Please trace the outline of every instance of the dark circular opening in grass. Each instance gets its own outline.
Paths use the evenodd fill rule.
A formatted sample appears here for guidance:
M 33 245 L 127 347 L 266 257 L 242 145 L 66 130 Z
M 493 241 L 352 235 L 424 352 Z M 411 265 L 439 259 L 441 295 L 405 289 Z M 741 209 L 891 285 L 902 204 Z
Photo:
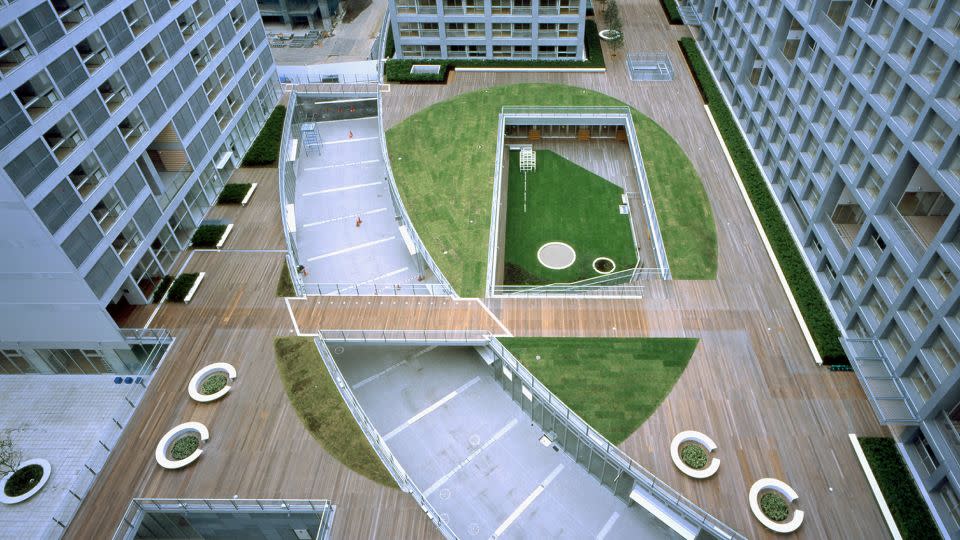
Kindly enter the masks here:
M 193 454 L 198 449 L 200 442 L 199 437 L 195 434 L 191 433 L 183 436 L 176 440 L 171 447 L 170 454 L 171 459 L 178 461 L 186 458 Z
M 789 517 L 790 513 L 789 503 L 783 495 L 774 491 L 768 491 L 761 494 L 759 499 L 761 511 L 770 519 L 777 522 L 783 522 Z
M 680 457 L 682 462 L 689 467 L 699 470 L 705 468 L 708 462 L 708 453 L 705 447 L 698 443 L 694 442 L 686 442 L 680 449 Z
M 593 264 L 594 269 L 599 273 L 604 274 L 610 273 L 614 270 L 615 266 L 614 262 L 610 259 L 605 257 L 600 257 L 595 260 Z
M 227 375 L 223 372 L 217 372 L 206 377 L 200 385 L 199 392 L 204 395 L 211 395 L 216 393 L 223 389 L 227 385 L 228 379 Z
M 43 476 L 43 467 L 38 464 L 31 464 L 15 471 L 7 481 L 4 487 L 4 494 L 9 497 L 18 497 L 28 492 L 32 489 L 39 483 Z

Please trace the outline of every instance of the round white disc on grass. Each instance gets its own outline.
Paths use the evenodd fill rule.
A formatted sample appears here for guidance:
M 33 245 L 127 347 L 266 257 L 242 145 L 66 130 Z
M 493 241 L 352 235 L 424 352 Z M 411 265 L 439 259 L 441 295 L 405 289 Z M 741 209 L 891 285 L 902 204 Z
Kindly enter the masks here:
M 568 268 L 576 261 L 576 254 L 573 248 L 568 244 L 561 242 L 550 242 L 543 245 L 539 248 L 537 256 L 540 263 L 547 268 L 557 270 Z

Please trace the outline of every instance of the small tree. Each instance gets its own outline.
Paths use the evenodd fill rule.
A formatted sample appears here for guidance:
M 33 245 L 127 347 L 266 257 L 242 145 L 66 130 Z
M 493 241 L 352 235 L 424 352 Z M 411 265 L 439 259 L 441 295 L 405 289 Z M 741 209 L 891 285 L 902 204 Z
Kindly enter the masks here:
M 624 42 L 622 32 L 620 32 L 618 28 L 618 34 L 616 38 L 610 41 L 610 43 L 613 53 L 614 58 L 618 51 L 623 48 Z
M 9 432 L 0 436 L 0 478 L 14 472 L 19 468 L 22 457 L 22 452 L 15 448 Z
M 616 0 L 608 0 L 605 5 L 603 17 L 607 26 L 611 28 L 619 28 L 621 25 L 618 5 Z

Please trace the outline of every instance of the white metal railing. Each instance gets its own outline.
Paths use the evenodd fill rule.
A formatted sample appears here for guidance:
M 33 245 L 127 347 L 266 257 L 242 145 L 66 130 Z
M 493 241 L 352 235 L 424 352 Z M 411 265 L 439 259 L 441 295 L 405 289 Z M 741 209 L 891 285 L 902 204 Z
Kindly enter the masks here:
M 335 329 L 335 330 L 318 330 L 319 337 L 327 342 L 382 343 L 394 342 L 403 343 L 421 343 L 426 342 L 449 343 L 486 343 L 492 335 L 488 330 L 375 330 L 366 329 L 350 330 Z
M 328 539 L 336 507 L 330 500 L 315 499 L 219 499 L 135 498 L 129 504 L 113 536 L 114 540 L 134 539 L 146 512 L 183 514 L 181 513 L 206 513 L 210 512 L 231 513 L 317 513 L 320 520 L 316 539 Z
M 65 531 L 102 470 L 110 454 L 146 393 L 149 382 L 173 341 L 168 332 L 163 329 L 121 329 L 129 341 L 141 344 L 148 343 L 156 344 L 136 374 L 127 376 L 133 379 L 130 390 L 123 396 L 123 400 L 117 404 L 110 423 L 102 429 L 93 452 L 83 463 L 84 468 L 69 484 L 66 491 L 70 496 L 64 496 L 58 504 L 49 522 L 43 530 L 42 538 L 59 538 Z
M 407 474 L 357 400 L 323 339 L 317 338 L 315 342 L 320 352 L 323 361 L 345 403 L 372 447 L 401 489 L 411 495 L 424 511 L 429 519 L 434 523 L 445 538 L 452 539 L 459 538 L 453 531 L 428 499 Z
M 544 385 L 496 338 L 491 337 L 489 347 L 538 397 L 573 429 L 581 435 L 583 440 L 593 443 L 605 456 L 627 472 L 633 477 L 637 485 L 643 488 L 644 492 L 694 525 L 704 529 L 720 538 L 744 538 L 743 536 L 684 497 L 651 473 L 596 431 Z
M 300 295 L 327 296 L 449 296 L 449 290 L 445 285 L 437 283 L 401 283 L 397 284 L 377 283 L 323 283 L 301 282 L 298 292 Z
M 579 118 L 615 118 L 630 117 L 630 109 L 626 107 L 606 106 L 502 106 L 501 114 L 509 116 L 534 118 L 560 116 Z
M 671 279 L 671 274 L 651 194 L 639 145 L 636 129 L 631 115 L 628 110 L 628 119 L 625 123 L 630 144 L 630 149 L 634 162 L 644 203 L 644 208 L 647 214 L 647 219 L 650 230 L 650 236 L 653 242 L 658 265 L 661 269 L 663 279 Z

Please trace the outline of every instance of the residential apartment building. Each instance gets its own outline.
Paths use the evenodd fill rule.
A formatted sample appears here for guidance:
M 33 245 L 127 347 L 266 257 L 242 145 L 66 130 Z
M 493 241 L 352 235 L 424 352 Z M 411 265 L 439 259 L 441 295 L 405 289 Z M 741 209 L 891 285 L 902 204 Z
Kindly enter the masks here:
M 175 270 L 171 267 L 278 100 L 279 86 L 255 0 L 21 0 L 0 5 L 0 266 L 0 373 L 66 373 L 135 372 L 142 358 L 136 352 L 137 337 L 121 330 L 111 315 L 125 306 L 148 303 L 161 277 Z
M 845 336 L 845 347 L 881 422 L 895 427 L 907 460 L 945 535 L 956 537 L 960 532 L 960 327 L 957 279 L 960 269 L 960 3 L 949 0 L 697 0 L 703 24 L 699 42 L 818 281 Z
M 390 0 L 389 5 L 391 25 L 396 47 L 396 58 L 445 58 L 572 60 L 585 59 L 584 35 L 587 0 Z
M 258 6 L 265 23 L 277 23 L 286 25 L 293 29 L 301 28 L 305 26 L 311 29 L 322 28 L 328 31 L 332 30 L 336 17 L 342 13 L 342 5 L 340 0 L 257 0 Z

